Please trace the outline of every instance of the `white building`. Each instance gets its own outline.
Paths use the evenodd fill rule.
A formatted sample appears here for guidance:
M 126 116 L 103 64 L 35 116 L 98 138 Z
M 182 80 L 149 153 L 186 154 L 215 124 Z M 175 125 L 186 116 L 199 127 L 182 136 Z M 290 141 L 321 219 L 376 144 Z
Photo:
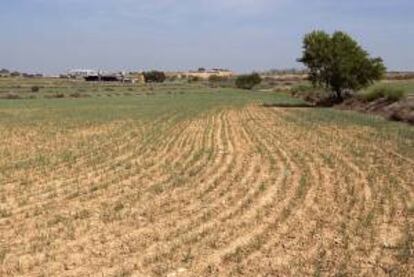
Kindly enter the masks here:
M 92 76 L 98 76 L 99 73 L 95 70 L 85 69 L 74 69 L 69 71 L 68 76 L 72 77 L 73 78 L 85 77 Z

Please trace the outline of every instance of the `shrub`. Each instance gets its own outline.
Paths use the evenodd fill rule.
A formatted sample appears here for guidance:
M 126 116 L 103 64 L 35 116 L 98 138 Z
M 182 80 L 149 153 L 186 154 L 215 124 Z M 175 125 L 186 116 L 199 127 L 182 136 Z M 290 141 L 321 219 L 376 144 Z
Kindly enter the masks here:
M 213 75 L 212 75 L 208 78 L 209 82 L 223 82 L 228 80 L 229 78 L 225 76 Z
M 383 98 L 390 102 L 396 102 L 400 100 L 405 97 L 405 93 L 403 90 L 395 88 L 382 86 L 384 87 L 377 87 L 365 93 L 360 94 L 359 97 L 362 100 L 367 102 L 371 102 L 381 98 Z
M 20 95 L 17 94 L 13 92 L 10 92 L 8 93 L 4 96 L 0 98 L 5 99 L 11 99 L 9 100 L 17 99 L 21 99 Z
M 152 82 L 160 83 L 164 82 L 166 80 L 166 76 L 164 72 L 158 71 L 148 71 L 150 72 L 145 72 L 143 73 L 144 79 L 146 83 L 154 83 Z
M 32 86 L 31 89 L 32 92 L 39 92 L 40 88 L 39 86 Z
M 13 77 L 17 77 L 21 76 L 21 73 L 20 73 L 16 71 L 13 72 L 9 74 L 11 75 L 9 76 Z
M 316 106 L 329 107 L 339 103 L 340 101 L 326 89 L 322 87 L 314 87 L 310 85 L 306 84 L 300 84 L 291 88 L 291 95 L 302 99 Z M 349 94 L 344 93 L 344 97 L 349 97 Z
M 253 87 L 261 83 L 262 79 L 259 74 L 255 73 L 247 75 L 241 75 L 237 77 L 236 82 L 236 87 L 238 88 L 251 90 Z
M 208 80 L 209 82 L 209 86 L 213 88 L 221 87 L 226 88 L 234 88 L 235 86 L 235 79 L 231 77 L 227 76 L 211 75 Z
M 198 82 L 202 80 L 200 77 L 196 76 L 189 76 L 188 79 L 188 83 Z
M 178 80 L 178 76 L 176 75 L 172 75 L 168 77 L 168 81 L 173 82 L 177 80 Z
M 66 96 L 62 93 L 55 93 L 53 94 L 44 96 L 47 98 L 63 98 Z
M 80 98 L 85 96 L 79 92 L 73 92 L 75 93 L 71 93 L 69 96 L 72 98 Z

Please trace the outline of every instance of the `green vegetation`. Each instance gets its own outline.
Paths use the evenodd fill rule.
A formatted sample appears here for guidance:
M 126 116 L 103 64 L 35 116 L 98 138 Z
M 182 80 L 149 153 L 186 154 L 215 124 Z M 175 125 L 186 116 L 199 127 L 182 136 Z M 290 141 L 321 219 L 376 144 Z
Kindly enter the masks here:
M 402 90 L 406 95 L 414 95 L 414 80 L 412 79 L 413 80 L 393 81 L 389 81 L 379 82 L 362 91 L 363 92 L 368 92 L 371 90 L 378 88 L 386 88 Z
M 257 92 L 228 88 L 210 88 L 202 83 L 191 84 L 185 83 L 157 83 L 145 85 L 117 84 L 91 84 L 86 82 L 54 80 L 48 80 L 38 84 L 44 88 L 37 94 L 35 99 L 30 98 L 31 94 L 30 89 L 34 82 L 41 81 L 31 79 L 20 82 L 19 89 L 12 81 L 0 83 L 0 98 L 7 96 L 6 91 L 11 90 L 16 91 L 9 99 L 19 99 L 15 101 L 0 99 L 0 109 L 3 115 L 0 119 L 0 123 L 11 124 L 18 122 L 22 124 L 31 124 L 35 122 L 64 122 L 70 125 L 72 121 L 97 122 L 120 119 L 151 119 L 172 111 L 180 111 L 186 117 L 192 117 L 212 109 L 216 110 L 226 107 L 240 107 L 250 103 L 276 103 L 285 104 L 304 103 L 299 99 L 295 99 L 283 94 L 264 92 Z
M 199 82 L 203 80 L 198 76 L 190 76 L 186 79 L 188 79 L 188 83 Z
M 235 82 L 236 78 L 235 77 L 221 76 L 217 75 L 213 75 L 209 77 L 208 81 L 208 85 L 211 87 L 234 88 L 236 88 Z
M 166 80 L 166 76 L 164 72 L 158 71 L 148 71 L 150 72 L 145 72 L 143 73 L 144 77 L 146 83 L 161 83 L 165 81 Z
M 371 102 L 382 98 L 390 102 L 395 102 L 400 100 L 405 97 L 405 93 L 403 89 L 387 86 L 381 86 L 379 87 L 375 87 L 370 89 L 366 92 L 359 94 L 358 97 L 362 100 L 367 102 Z
M 228 80 L 230 78 L 226 76 L 212 75 L 208 78 L 209 82 L 224 82 Z
M 39 92 L 40 88 L 39 86 L 32 86 L 31 89 L 32 92 Z
M 250 90 L 254 88 L 255 86 L 260 84 L 262 80 L 259 74 L 255 73 L 247 75 L 241 75 L 237 77 L 236 82 L 236 86 L 237 88 Z
M 301 83 L 303 84 L 297 84 L 299 85 L 292 86 L 291 90 L 292 94 L 296 95 L 297 94 L 307 93 L 315 90 L 315 87 L 310 84 L 305 84 Z
M 303 42 L 303 56 L 298 60 L 306 65 L 310 71 L 310 79 L 314 85 L 322 86 L 334 92 L 336 100 L 341 101 L 343 98 L 342 92 L 347 89 L 356 90 L 369 86 L 374 81 L 382 78 L 386 70 L 381 58 L 370 58 L 368 53 L 359 46 L 358 43 L 345 33 L 341 32 L 335 32 L 332 36 L 322 31 L 315 31 L 306 35 Z

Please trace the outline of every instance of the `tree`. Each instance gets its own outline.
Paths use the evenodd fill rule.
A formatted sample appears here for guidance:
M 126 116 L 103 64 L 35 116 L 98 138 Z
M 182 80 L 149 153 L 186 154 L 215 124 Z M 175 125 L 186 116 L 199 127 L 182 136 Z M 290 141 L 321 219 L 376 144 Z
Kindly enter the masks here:
M 17 77 L 21 76 L 21 73 L 16 71 L 12 72 L 10 74 L 11 77 Z
M 241 75 L 237 77 L 236 82 L 236 87 L 238 88 L 251 90 L 253 87 L 261 83 L 262 79 L 259 74 L 255 73 L 247 75 Z
M 331 35 L 323 31 L 315 31 L 306 35 L 303 42 L 303 56 L 298 61 L 303 63 L 310 69 L 309 78 L 315 86 L 321 86 L 335 93 L 334 96 L 338 102 L 343 100 L 343 90 L 357 90 L 365 87 L 380 79 L 384 76 L 386 69 L 381 58 L 371 58 L 367 52 L 354 40 L 346 33 L 338 31 Z
M 163 73 L 165 72 L 157 71 L 151 71 L 147 72 L 144 72 L 143 75 L 146 83 L 156 82 L 161 83 L 165 81 L 166 79 L 166 75 Z

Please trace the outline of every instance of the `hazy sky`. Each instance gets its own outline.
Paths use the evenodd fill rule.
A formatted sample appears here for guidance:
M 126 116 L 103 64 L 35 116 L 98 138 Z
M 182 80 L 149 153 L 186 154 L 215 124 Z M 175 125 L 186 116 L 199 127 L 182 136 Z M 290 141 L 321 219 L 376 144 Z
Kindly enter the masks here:
M 0 23 L 1 29 L 0 52 L 0 67 L 31 72 L 57 73 L 73 68 L 84 68 L 118 70 L 162 69 L 169 70 L 205 67 L 224 67 L 241 72 L 274 68 L 299 67 L 295 59 L 301 55 L 301 41 L 304 33 L 317 29 L 346 31 L 355 37 L 375 56 L 382 56 L 389 69 L 414 70 L 414 0 L 408 0 L 0 0 Z

